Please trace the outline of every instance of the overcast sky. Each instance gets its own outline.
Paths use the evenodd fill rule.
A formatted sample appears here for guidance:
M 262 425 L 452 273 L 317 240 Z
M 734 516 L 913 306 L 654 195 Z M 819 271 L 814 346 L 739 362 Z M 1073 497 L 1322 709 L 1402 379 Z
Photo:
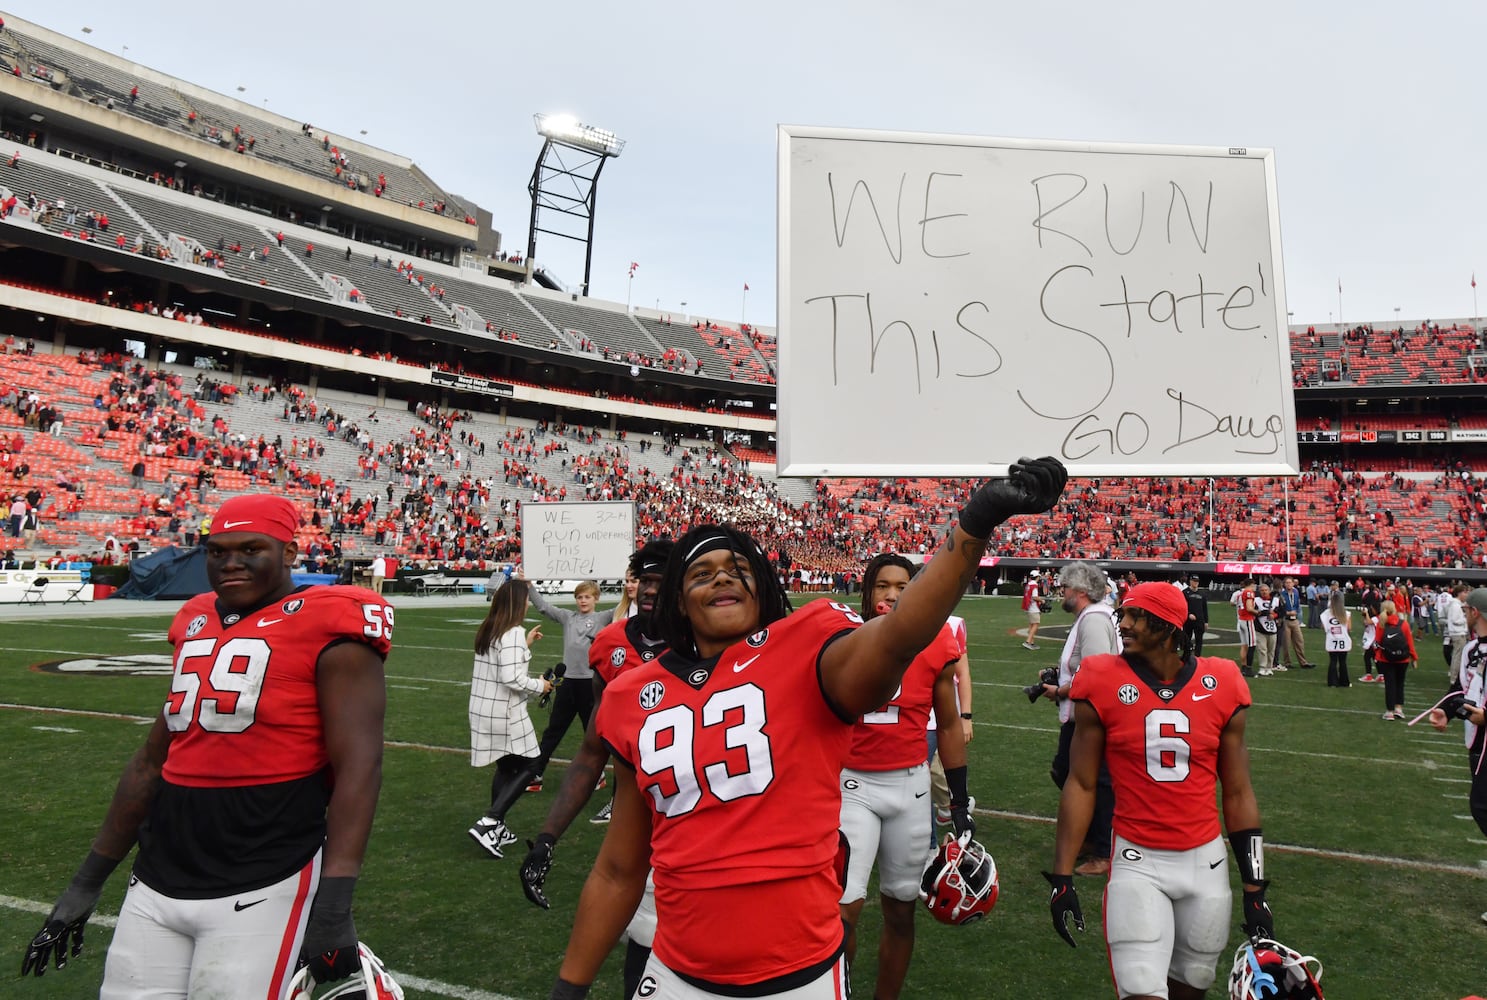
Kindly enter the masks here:
M 1470 316 L 1474 271 L 1487 281 L 1481 176 L 1487 167 L 1481 100 L 1487 3 L 1267 2 L 891 3 L 756 0 L 746 5 L 687 2 L 487 4 L 441 0 L 336 4 L 262 0 L 246 7 L 87 0 L 16 0 L 13 13 L 170 74 L 267 108 L 408 155 L 443 186 L 489 207 L 509 249 L 525 249 L 529 208 L 526 187 L 540 144 L 530 117 L 536 111 L 568 112 L 629 140 L 623 156 L 606 167 L 599 190 L 593 294 L 624 302 L 628 264 L 638 262 L 632 302 L 736 321 L 747 282 L 746 319 L 772 324 L 775 313 L 775 127 L 783 123 L 1065 139 L 1275 148 L 1289 307 L 1297 322 L 1327 323 L 1340 309 L 1347 320 Z M 581 279 L 579 245 L 544 236 L 537 255 L 570 283 Z

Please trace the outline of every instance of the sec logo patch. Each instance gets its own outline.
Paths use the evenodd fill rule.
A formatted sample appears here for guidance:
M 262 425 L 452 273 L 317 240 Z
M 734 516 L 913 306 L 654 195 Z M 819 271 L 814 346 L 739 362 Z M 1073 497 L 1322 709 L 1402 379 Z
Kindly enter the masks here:
M 1139 691 L 1135 685 L 1131 684 L 1124 684 L 1118 689 L 1117 696 L 1118 700 L 1124 705 L 1130 705 L 1136 702 L 1140 696 Z
M 642 709 L 649 711 L 659 705 L 664 697 L 665 691 L 664 684 L 659 681 L 653 681 L 646 684 L 639 693 L 639 703 Z
M 187 639 L 192 638 L 199 634 L 206 625 L 208 621 L 207 616 L 203 614 L 195 617 L 189 624 L 186 629 L 184 634 Z
M 622 667 L 627 658 L 627 651 L 623 648 L 616 648 L 611 654 L 610 659 L 611 665 L 616 668 Z

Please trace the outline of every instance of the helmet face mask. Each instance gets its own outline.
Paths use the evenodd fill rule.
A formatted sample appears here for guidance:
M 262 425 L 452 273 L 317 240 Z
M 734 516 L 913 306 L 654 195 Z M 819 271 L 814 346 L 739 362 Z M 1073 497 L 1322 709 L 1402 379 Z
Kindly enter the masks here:
M 1323 972 L 1322 963 L 1314 957 L 1301 954 L 1275 940 L 1261 937 L 1241 944 L 1237 950 L 1229 979 L 1229 1000 L 1324 1000 L 1319 983 Z
M 984 918 L 995 905 L 999 889 L 997 868 L 993 859 L 983 846 L 968 836 L 962 839 L 947 835 L 921 880 L 920 898 L 933 916 L 942 923 L 957 925 L 971 923 Z
M 363 943 L 358 943 L 358 956 L 360 960 L 360 972 L 334 984 L 317 998 L 313 995 L 317 984 L 310 975 L 308 967 L 300 968 L 290 982 L 289 1000 L 404 1000 L 404 992 L 370 948 Z

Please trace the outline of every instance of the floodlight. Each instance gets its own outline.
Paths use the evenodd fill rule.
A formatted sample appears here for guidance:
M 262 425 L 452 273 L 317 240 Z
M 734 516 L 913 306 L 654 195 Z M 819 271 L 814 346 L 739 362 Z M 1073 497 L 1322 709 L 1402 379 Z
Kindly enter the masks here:
M 626 143 L 614 133 L 581 123 L 571 114 L 536 113 L 534 117 L 535 130 L 545 139 L 528 188 L 531 201 L 531 215 L 526 259 L 529 264 L 537 259 L 536 247 L 537 233 L 541 232 L 582 243 L 585 248 L 584 273 L 580 293 L 587 296 L 591 280 L 595 205 L 598 179 L 607 161 L 620 155 Z M 542 214 L 544 208 L 551 223 L 558 223 L 558 228 L 544 228 Z M 565 223 L 564 217 L 581 220 L 579 224 Z M 575 231 L 582 224 L 582 234 Z M 565 157 L 565 151 L 576 156 Z
M 572 114 L 553 114 L 539 113 L 533 116 L 537 132 L 544 137 L 582 150 L 616 158 L 623 150 L 625 142 L 611 131 L 580 123 Z

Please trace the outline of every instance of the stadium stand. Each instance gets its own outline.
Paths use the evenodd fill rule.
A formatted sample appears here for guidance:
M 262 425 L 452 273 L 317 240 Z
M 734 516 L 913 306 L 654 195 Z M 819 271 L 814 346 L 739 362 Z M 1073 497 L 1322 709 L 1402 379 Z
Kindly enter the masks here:
M 0 30 L 0 62 L 20 70 L 20 80 L 138 120 L 106 137 L 36 128 L 12 117 L 2 127 L 18 149 L 0 183 L 14 200 L 0 232 L 0 340 L 0 478 L 13 494 L 34 495 L 44 517 L 34 539 L 4 538 L 0 549 L 36 558 L 58 551 L 109 562 L 129 547 L 191 541 L 192 527 L 225 496 L 268 487 L 294 498 L 303 511 L 302 548 L 317 565 L 384 552 L 438 571 L 478 570 L 516 554 L 519 504 L 541 499 L 635 498 L 643 532 L 679 532 L 702 519 L 734 519 L 807 573 L 842 573 L 883 548 L 928 554 L 970 484 L 932 479 L 786 480 L 775 477 L 770 407 L 779 356 L 773 330 L 645 312 L 522 284 L 531 266 L 494 247 L 472 255 L 465 240 L 390 203 L 461 220 L 478 210 L 455 201 L 409 159 L 178 81 L 23 21 Z M 1299 325 L 1289 330 L 1305 475 L 1292 479 L 1076 479 L 1055 516 L 1033 527 L 1011 522 L 994 541 L 1002 557 L 1049 563 L 1074 556 L 1134 561 L 1295 560 L 1319 565 L 1487 568 L 1487 496 L 1475 471 L 1487 468 L 1487 423 L 1473 385 L 1487 369 L 1487 343 L 1473 321 L 1428 321 L 1325 332 Z M 198 141 L 294 170 L 304 185 L 292 195 L 248 185 L 235 167 L 187 164 Z M 328 184 L 363 193 L 369 222 L 320 205 Z M 477 376 L 457 386 L 429 384 L 438 373 Z M 42 291 L 16 311 L 12 291 Z M 150 142 L 130 137 L 148 124 Z

